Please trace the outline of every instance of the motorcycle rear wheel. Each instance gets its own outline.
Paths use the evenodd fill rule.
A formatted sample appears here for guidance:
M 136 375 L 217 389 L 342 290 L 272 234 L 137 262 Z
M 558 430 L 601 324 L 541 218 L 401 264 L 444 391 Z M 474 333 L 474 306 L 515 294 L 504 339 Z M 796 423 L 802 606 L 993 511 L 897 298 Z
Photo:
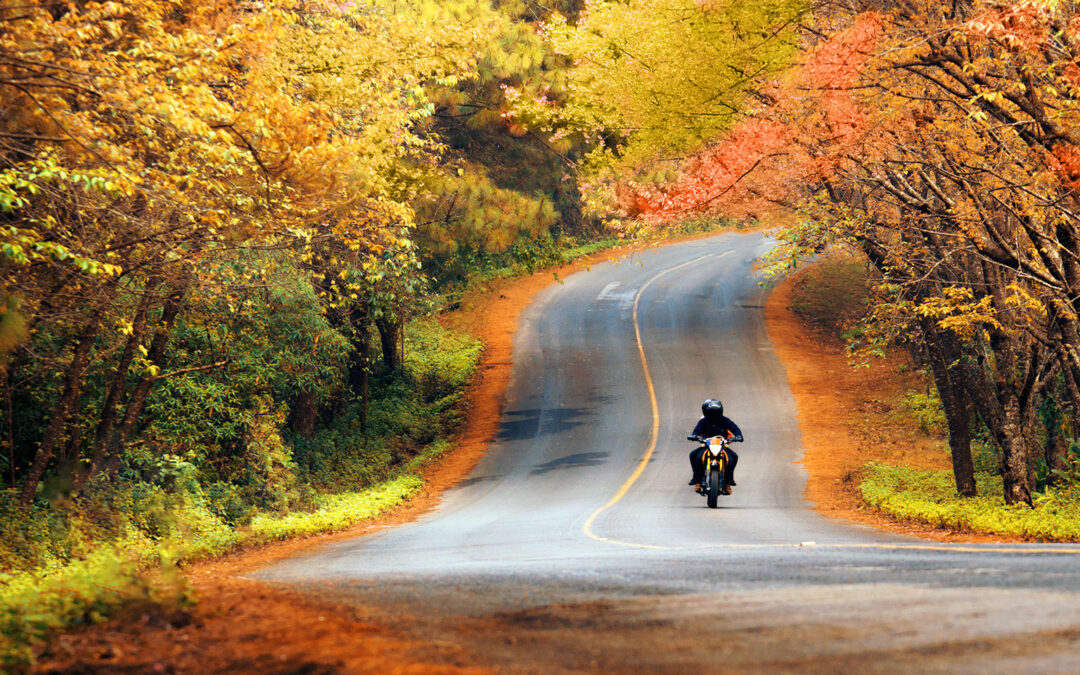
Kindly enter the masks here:
M 716 508 L 719 495 L 722 489 L 721 480 L 721 473 L 718 465 L 714 465 L 710 468 L 708 480 L 707 502 L 708 508 Z

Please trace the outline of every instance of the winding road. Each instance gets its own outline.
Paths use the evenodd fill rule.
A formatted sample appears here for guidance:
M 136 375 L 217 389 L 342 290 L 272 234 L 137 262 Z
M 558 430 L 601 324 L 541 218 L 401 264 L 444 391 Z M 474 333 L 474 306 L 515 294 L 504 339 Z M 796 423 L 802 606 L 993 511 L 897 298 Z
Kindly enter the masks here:
M 572 275 L 543 292 L 524 315 L 516 338 L 513 376 L 497 440 L 470 477 L 446 494 L 441 507 L 415 522 L 316 550 L 260 571 L 259 578 L 302 587 L 313 594 L 354 605 L 360 615 L 389 620 L 432 646 L 432 653 L 457 665 L 491 666 L 503 672 L 888 672 L 1080 672 L 1080 546 L 937 544 L 830 521 L 813 512 L 802 496 L 805 479 L 794 402 L 764 327 L 764 291 L 758 286 L 753 264 L 772 244 L 761 234 L 729 234 L 658 248 Z M 735 493 L 712 511 L 687 487 L 689 443 L 684 440 L 707 396 L 718 396 L 745 433 Z

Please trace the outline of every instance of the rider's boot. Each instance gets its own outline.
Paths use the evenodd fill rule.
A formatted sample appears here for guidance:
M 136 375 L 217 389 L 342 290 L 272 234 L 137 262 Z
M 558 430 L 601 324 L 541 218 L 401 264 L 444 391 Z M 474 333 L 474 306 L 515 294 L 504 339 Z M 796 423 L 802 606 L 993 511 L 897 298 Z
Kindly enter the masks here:
M 721 494 L 726 495 L 731 495 L 733 491 L 732 492 L 731 485 L 726 483 L 721 491 Z

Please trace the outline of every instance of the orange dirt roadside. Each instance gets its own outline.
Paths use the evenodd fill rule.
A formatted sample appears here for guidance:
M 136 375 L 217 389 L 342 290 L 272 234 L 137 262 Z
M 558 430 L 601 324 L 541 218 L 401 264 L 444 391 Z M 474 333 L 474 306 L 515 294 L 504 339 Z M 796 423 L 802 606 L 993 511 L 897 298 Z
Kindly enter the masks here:
M 859 472 L 870 461 L 929 469 L 952 469 L 943 439 L 930 438 L 920 432 L 914 422 L 900 411 L 903 395 L 922 386 L 923 378 L 911 371 L 909 357 L 899 352 L 873 361 L 869 367 L 853 368 L 841 339 L 807 323 L 792 310 L 793 293 L 809 270 L 804 269 L 780 282 L 766 302 L 766 320 L 769 337 L 786 369 L 788 382 L 796 402 L 808 479 L 805 494 L 817 511 L 829 517 L 849 520 L 889 531 L 941 541 L 962 542 L 1009 541 L 1000 537 L 943 530 L 925 524 L 894 520 L 866 505 L 858 494 Z

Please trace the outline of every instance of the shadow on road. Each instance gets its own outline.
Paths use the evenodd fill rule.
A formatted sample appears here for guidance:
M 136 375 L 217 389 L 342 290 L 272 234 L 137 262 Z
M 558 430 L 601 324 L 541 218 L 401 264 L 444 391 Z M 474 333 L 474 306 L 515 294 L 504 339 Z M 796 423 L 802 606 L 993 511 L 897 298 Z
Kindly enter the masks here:
M 530 473 L 533 475 L 542 475 L 551 471 L 557 470 L 596 466 L 602 464 L 609 455 L 607 452 L 586 452 L 584 453 L 578 453 L 558 458 L 537 466 Z
M 497 439 L 499 441 L 510 441 L 531 439 L 543 434 L 557 434 L 578 427 L 584 423 L 584 418 L 593 416 L 594 412 L 584 408 L 556 408 L 552 409 L 535 409 L 513 410 L 504 412 Z

